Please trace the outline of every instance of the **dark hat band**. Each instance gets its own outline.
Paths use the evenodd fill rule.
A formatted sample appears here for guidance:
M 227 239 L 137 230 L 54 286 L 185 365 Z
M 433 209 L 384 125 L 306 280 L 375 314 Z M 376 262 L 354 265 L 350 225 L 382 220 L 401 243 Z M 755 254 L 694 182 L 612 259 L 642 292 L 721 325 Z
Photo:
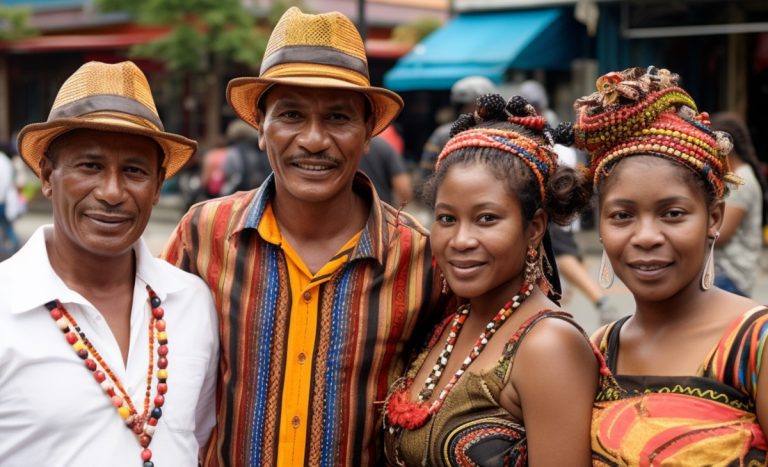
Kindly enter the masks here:
M 286 46 L 276 51 L 263 59 L 260 71 L 262 76 L 271 68 L 278 65 L 288 63 L 307 63 L 325 65 L 339 67 L 349 69 L 369 78 L 367 63 L 365 61 L 342 52 L 335 48 L 324 46 Z
M 158 116 L 145 106 L 133 99 L 128 98 L 116 95 L 93 95 L 53 108 L 48 116 L 48 122 L 58 119 L 80 117 L 87 114 L 98 112 L 110 111 L 123 113 L 136 116 L 144 119 L 150 122 L 160 131 L 164 131 L 164 127 Z

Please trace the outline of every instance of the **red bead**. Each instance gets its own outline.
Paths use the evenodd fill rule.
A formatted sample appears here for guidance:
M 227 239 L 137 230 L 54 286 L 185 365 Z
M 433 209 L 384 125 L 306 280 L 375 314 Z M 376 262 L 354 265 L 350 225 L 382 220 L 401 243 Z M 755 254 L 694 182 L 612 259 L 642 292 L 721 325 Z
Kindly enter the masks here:
M 152 311 L 154 317 L 159 320 L 160 319 L 162 319 L 164 315 L 164 311 L 162 307 L 157 307 L 159 308 L 154 308 Z
M 115 395 L 114 387 L 109 387 L 106 391 L 107 394 L 110 398 Z
M 148 447 L 151 442 L 151 438 L 150 437 L 146 435 L 142 435 L 139 439 L 140 445 L 145 448 Z
M 157 407 L 161 407 L 164 403 L 164 396 L 162 395 L 157 395 L 154 400 L 154 405 Z
M 157 350 L 158 355 L 162 356 L 166 356 L 168 353 L 168 349 L 167 345 L 160 345 Z
M 152 426 L 156 426 L 159 420 L 153 417 L 148 419 L 147 424 Z
M 88 358 L 89 354 L 87 349 L 82 349 L 77 352 L 78 357 L 84 360 Z
M 159 331 L 165 331 L 166 329 L 166 323 L 164 320 L 160 319 L 156 321 L 155 326 L 156 330 Z
M 157 392 L 160 394 L 166 394 L 168 387 L 167 388 L 167 383 L 158 383 L 157 386 Z
M 168 362 L 167 358 L 165 357 L 159 357 L 157 363 L 158 368 L 163 369 L 167 368 Z
M 98 383 L 102 383 L 106 378 L 106 375 L 100 370 L 98 370 L 93 373 L 95 379 Z
M 70 345 L 76 344 L 74 343 L 78 341 L 78 339 L 79 339 L 76 333 L 72 332 L 70 332 L 65 335 L 65 338 Z
M 54 309 L 50 311 L 50 313 L 51 317 L 55 320 L 59 320 L 63 315 L 62 311 L 58 308 L 54 308 Z
M 93 360 L 89 358 L 87 358 L 84 362 L 86 367 L 91 371 L 95 371 L 97 367 L 96 362 Z
M 141 456 L 141 457 L 143 461 L 147 461 L 151 459 L 152 457 L 152 451 L 146 448 L 142 451 Z
M 142 424 L 138 423 L 135 423 L 132 428 L 133 432 L 137 435 L 139 435 L 143 433 L 144 431 Z M 146 447 L 146 445 L 143 445 L 143 447 Z
M 111 397 L 111 400 L 114 406 L 119 408 L 120 407 L 123 405 L 123 399 L 120 397 L 116 395 Z

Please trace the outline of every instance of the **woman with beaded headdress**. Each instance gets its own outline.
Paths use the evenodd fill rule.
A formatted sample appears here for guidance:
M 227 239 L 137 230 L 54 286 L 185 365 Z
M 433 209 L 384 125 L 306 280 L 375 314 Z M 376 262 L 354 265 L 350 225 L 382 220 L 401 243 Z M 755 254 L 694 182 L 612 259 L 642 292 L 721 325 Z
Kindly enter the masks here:
M 751 300 L 713 287 L 714 273 L 712 251 L 723 221 L 723 195 L 739 180 L 731 173 L 726 156 L 732 147 L 728 134 L 711 131 L 708 114 L 698 111 L 694 101 L 678 84 L 678 76 L 666 70 L 650 67 L 608 73 L 597 80 L 597 92 L 576 101 L 575 143 L 590 155 L 589 175 L 599 196 L 599 227 L 604 253 L 598 281 L 608 287 L 616 274 L 632 293 L 636 304 L 635 313 L 599 329 L 594 336 L 611 372 L 602 378 L 593 413 L 592 438 L 594 465 L 765 465 L 767 446 L 763 428 L 768 421 L 768 355 L 763 352 L 768 334 L 768 309 Z
M 385 451 L 389 463 L 400 465 L 527 465 L 588 465 L 591 408 L 597 385 L 599 357 L 582 330 L 555 302 L 560 287 L 546 232 L 549 220 L 565 225 L 587 202 L 590 196 L 584 176 L 567 167 L 559 167 L 553 148 L 553 136 L 545 122 L 525 100 L 517 96 L 506 102 L 499 94 L 489 94 L 480 98 L 475 113 L 462 115 L 452 127 L 451 138 L 438 157 L 436 171 L 424 189 L 436 215 L 430 240 L 436 261 L 450 290 L 464 302 L 433 331 L 425 349 L 413 360 L 405 376 L 393 384 L 384 407 Z

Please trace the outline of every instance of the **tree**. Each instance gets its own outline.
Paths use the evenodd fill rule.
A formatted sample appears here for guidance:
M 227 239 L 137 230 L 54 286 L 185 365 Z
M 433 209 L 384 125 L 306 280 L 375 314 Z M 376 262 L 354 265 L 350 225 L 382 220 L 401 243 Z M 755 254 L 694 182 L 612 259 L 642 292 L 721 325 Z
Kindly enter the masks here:
M 29 8 L 21 7 L 9 7 L 0 5 L 0 41 L 9 41 L 36 34 L 35 30 L 28 26 L 28 22 L 31 11 Z
M 162 61 L 168 69 L 179 74 L 203 74 L 205 87 L 199 91 L 206 103 L 205 128 L 205 141 L 212 144 L 220 138 L 221 109 L 223 102 L 220 90 L 225 70 L 234 62 L 254 67 L 259 63 L 263 55 L 272 24 L 261 25 L 253 12 L 244 7 L 240 0 L 97 0 L 97 4 L 106 11 L 122 11 L 131 13 L 138 24 L 155 26 L 160 25 L 170 27 L 168 34 L 152 42 L 135 46 L 131 50 L 131 55 Z

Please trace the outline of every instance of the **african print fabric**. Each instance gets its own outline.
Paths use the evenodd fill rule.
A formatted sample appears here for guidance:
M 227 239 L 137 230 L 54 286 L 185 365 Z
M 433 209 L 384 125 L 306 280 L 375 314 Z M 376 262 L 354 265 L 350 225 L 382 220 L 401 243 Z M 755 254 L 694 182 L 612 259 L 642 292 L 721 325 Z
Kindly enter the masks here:
M 711 351 L 696 376 L 638 376 L 618 375 L 604 378 L 594 406 L 592 429 L 593 466 L 642 466 L 687 465 L 748 466 L 766 465 L 768 446 L 765 436 L 756 418 L 755 396 L 757 377 L 768 331 L 768 309 L 760 307 L 744 314 L 732 323 L 715 348 Z M 611 324 L 604 334 L 600 346 L 610 370 L 615 373 L 620 330 L 628 317 Z

